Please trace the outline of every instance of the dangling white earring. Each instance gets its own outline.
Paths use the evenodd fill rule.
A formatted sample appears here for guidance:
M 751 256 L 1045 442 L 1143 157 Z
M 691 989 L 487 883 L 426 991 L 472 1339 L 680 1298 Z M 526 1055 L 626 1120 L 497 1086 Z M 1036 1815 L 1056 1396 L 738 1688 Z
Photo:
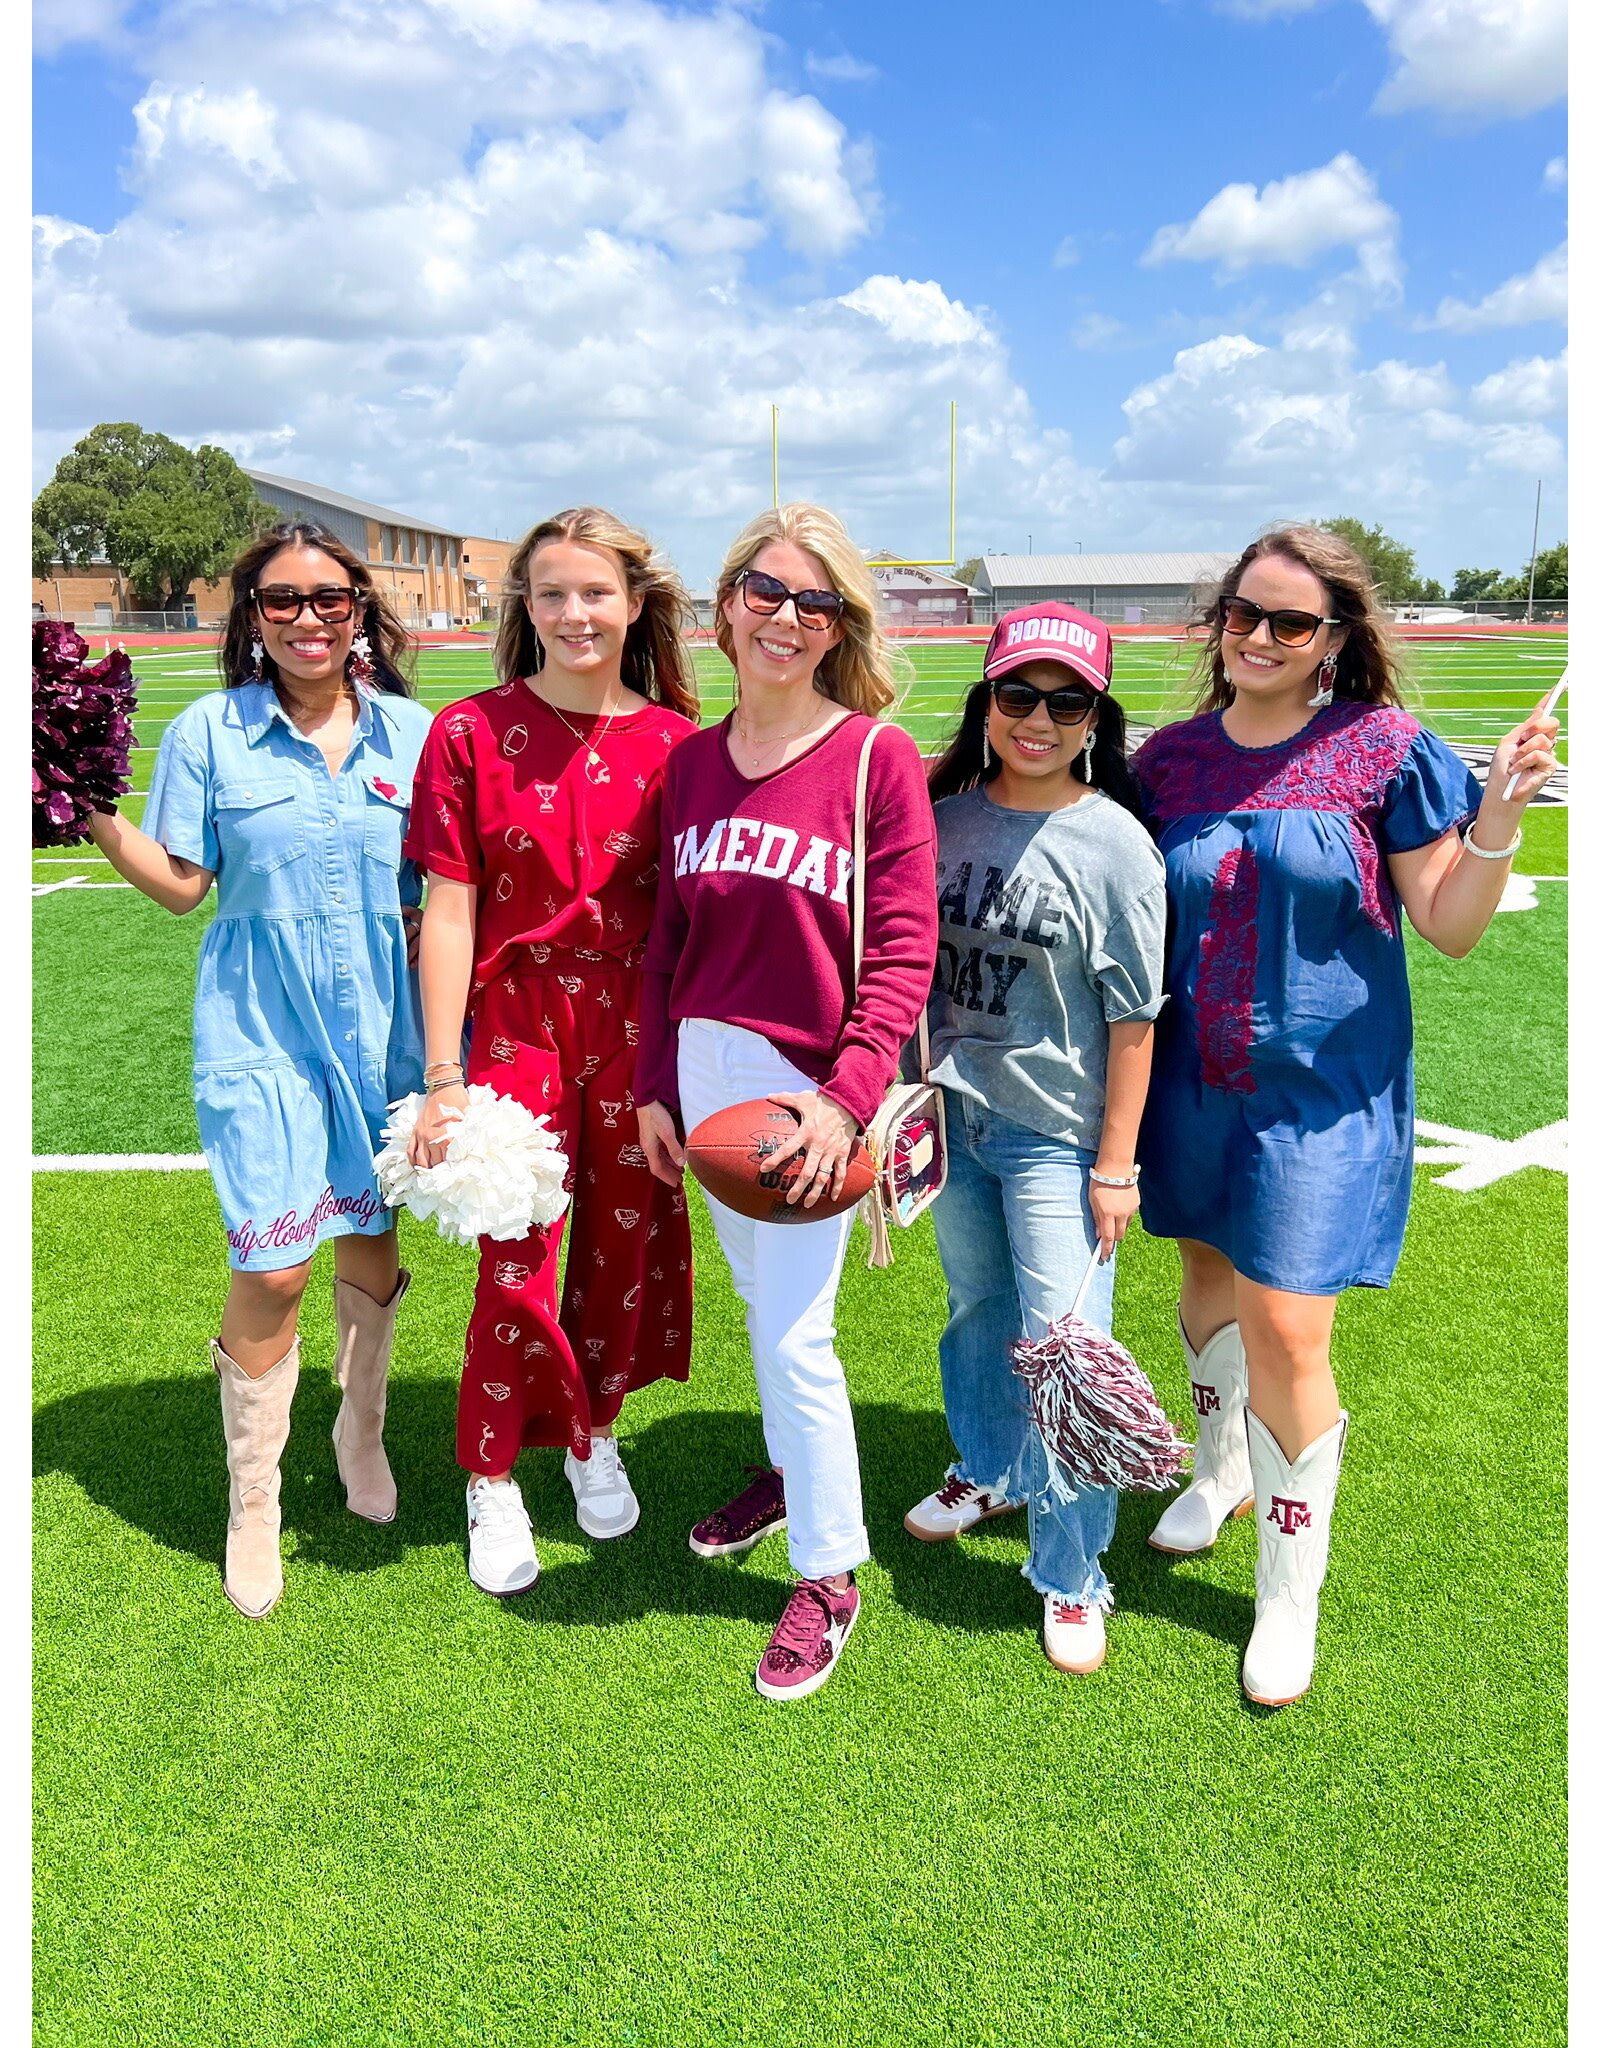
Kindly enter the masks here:
M 351 680 L 359 687 L 371 688 L 375 678 L 375 672 L 370 641 L 364 628 L 354 637 L 348 666 Z
M 252 637 L 250 649 L 251 673 L 254 680 L 261 681 L 264 676 L 264 664 L 265 648 L 258 634 Z
M 992 759 L 991 750 L 986 723 L 985 724 L 982 736 L 983 769 L 986 776 L 990 768 Z
M 1093 778 L 1092 765 L 1092 756 L 1096 735 L 1092 729 L 1087 736 L 1081 753 L 1082 779 L 1086 785 L 1092 785 Z
M 1333 685 L 1337 664 L 1337 655 L 1331 651 L 1324 656 L 1318 671 L 1318 688 L 1309 699 L 1311 708 L 1324 708 L 1333 701 L 1334 693 Z

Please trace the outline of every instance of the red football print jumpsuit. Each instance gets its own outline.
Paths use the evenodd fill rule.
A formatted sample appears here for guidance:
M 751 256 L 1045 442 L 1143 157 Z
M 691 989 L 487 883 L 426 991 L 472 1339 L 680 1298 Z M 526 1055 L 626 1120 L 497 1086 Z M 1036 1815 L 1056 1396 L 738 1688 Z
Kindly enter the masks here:
M 518 1242 L 483 1239 L 458 1407 L 457 1458 L 467 1470 L 503 1474 L 524 1445 L 564 1445 L 586 1460 L 592 1426 L 612 1423 L 629 1390 L 689 1372 L 692 1277 L 686 1198 L 652 1176 L 638 1142 L 631 1079 L 639 1033 L 640 963 L 656 895 L 660 793 L 667 754 L 696 727 L 657 704 L 610 721 L 568 712 L 568 725 L 520 680 L 459 701 L 434 720 L 418 767 L 405 852 L 434 875 L 477 887 L 468 1075 L 546 1116 L 569 1161 L 570 1232 L 565 1283 L 557 1310 L 558 1253 L 565 1219 Z

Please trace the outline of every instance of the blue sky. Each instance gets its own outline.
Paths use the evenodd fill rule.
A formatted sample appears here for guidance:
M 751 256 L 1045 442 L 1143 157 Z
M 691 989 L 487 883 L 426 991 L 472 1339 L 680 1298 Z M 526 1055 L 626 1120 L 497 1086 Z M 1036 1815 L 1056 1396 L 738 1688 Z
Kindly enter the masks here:
M 1565 142 L 1564 0 L 1015 0 L 999 7 L 786 5 L 716 9 L 632 0 L 216 0 L 161 6 L 58 0 L 36 24 L 36 482 L 96 419 L 123 417 L 475 531 L 515 532 L 561 504 L 596 498 L 650 528 L 697 581 L 768 493 L 767 404 L 782 405 L 785 492 L 834 504 L 866 545 L 943 553 L 946 408 L 961 407 L 961 550 L 1231 546 L 1273 516 L 1354 513 L 1398 532 L 1446 583 L 1458 565 L 1512 566 L 1525 555 L 1536 477 L 1544 480 L 1546 537 L 1565 532 Z

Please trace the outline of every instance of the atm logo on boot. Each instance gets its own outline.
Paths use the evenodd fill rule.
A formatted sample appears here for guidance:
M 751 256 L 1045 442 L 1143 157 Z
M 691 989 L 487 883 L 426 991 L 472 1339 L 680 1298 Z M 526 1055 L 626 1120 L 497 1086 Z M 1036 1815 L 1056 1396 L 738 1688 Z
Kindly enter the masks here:
M 1277 1525 L 1285 1535 L 1292 1535 L 1310 1527 L 1312 1519 L 1308 1503 L 1302 1501 L 1283 1498 L 1273 1495 L 1267 1520 Z
M 1191 1381 L 1195 1407 L 1197 1415 L 1201 1416 L 1220 1411 L 1220 1401 L 1216 1387 Z

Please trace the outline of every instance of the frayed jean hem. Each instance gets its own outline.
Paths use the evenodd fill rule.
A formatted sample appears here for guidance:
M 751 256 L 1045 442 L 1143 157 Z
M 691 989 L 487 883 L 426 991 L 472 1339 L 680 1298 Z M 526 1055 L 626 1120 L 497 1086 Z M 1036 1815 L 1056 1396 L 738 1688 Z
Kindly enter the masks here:
M 1071 1591 L 1051 1585 L 1038 1575 L 1030 1558 L 1019 1568 L 1019 1572 L 1034 1590 L 1046 1598 L 1058 1598 L 1070 1605 L 1097 1608 L 1108 1614 L 1114 1610 L 1115 1603 L 1113 1589 L 1103 1573 L 1098 1574 L 1094 1583 L 1083 1589 Z

